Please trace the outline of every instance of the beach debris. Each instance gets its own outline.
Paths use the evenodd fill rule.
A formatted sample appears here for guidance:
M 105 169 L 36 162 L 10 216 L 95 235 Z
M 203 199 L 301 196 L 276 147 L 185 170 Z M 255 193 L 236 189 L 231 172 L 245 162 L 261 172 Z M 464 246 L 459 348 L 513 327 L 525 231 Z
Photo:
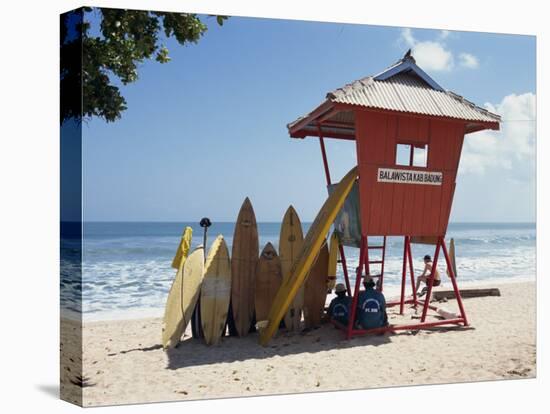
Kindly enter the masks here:
M 458 315 L 457 314 L 446 309 L 441 307 L 437 309 L 436 313 L 445 319 L 453 319 L 458 318 Z
M 180 390 L 176 390 L 175 393 L 186 395 L 188 395 L 188 392 L 184 390 L 178 391 Z

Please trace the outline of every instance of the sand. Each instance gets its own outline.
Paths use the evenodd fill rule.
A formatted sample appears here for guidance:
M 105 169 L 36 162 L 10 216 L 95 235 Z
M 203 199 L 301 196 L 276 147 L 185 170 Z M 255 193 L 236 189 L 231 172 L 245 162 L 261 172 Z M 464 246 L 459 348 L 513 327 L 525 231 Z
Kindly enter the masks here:
M 282 332 L 265 348 L 258 345 L 258 334 L 252 334 L 244 338 L 224 338 L 218 346 L 208 347 L 200 341 L 188 337 L 175 349 L 166 354 L 160 346 L 161 319 L 90 322 L 84 324 L 83 335 L 84 352 L 82 381 L 71 381 L 71 373 L 64 372 L 66 394 L 78 396 L 81 391 L 83 406 L 109 405 L 158 401 L 183 400 L 381 387 L 521 378 L 533 378 L 536 374 L 536 287 L 534 282 L 498 285 L 503 296 L 465 299 L 464 303 L 471 324 L 469 328 L 440 328 L 433 330 L 358 337 L 348 341 L 344 339 L 342 333 L 330 325 L 305 333 L 287 334 Z M 407 308 L 406 315 L 399 317 L 397 307 L 389 310 L 390 323 L 415 322 L 413 309 Z M 440 305 L 450 310 L 456 310 L 456 301 L 451 300 Z M 62 321 L 67 331 L 74 322 Z

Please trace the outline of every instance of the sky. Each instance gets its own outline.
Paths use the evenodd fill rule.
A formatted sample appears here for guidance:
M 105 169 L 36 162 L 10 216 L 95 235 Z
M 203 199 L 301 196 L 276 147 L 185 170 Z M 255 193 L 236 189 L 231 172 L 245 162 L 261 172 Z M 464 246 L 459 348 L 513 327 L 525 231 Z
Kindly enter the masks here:
M 357 79 L 377 73 L 399 60 L 410 47 L 418 65 L 442 86 L 502 116 L 501 132 L 485 131 L 467 135 L 464 144 L 451 218 L 455 222 L 535 222 L 535 124 L 536 114 L 535 37 L 514 35 L 268 19 L 231 17 L 220 28 L 213 18 L 204 18 L 210 29 L 198 44 L 183 47 L 169 39 L 165 42 L 172 60 L 167 65 L 148 60 L 139 66 L 139 81 L 120 88 L 129 108 L 112 124 L 96 118 L 83 123 L 83 185 L 84 221 L 196 221 L 205 216 L 217 221 L 234 221 L 245 196 L 251 199 L 258 221 L 280 221 L 289 204 L 293 204 L 303 221 L 312 221 L 327 195 L 319 142 L 316 138 L 290 139 L 285 125 L 320 105 L 326 93 Z M 334 182 L 356 164 L 355 142 L 327 139 L 328 160 Z

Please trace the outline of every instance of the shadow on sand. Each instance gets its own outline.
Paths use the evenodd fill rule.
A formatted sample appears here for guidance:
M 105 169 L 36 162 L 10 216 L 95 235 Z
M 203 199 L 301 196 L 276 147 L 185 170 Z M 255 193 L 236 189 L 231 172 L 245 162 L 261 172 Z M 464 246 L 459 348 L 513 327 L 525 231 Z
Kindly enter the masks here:
M 259 333 L 251 333 L 245 337 L 235 337 L 227 336 L 223 337 L 219 344 L 214 346 L 207 346 L 202 339 L 195 339 L 189 336 L 183 339 L 176 348 L 166 350 L 168 362 L 166 369 L 175 370 L 181 368 L 242 360 L 259 359 L 303 353 L 312 353 L 363 346 L 379 346 L 391 342 L 391 337 L 396 335 L 379 335 L 360 337 L 349 340 L 345 340 L 342 332 L 327 324 L 317 329 L 302 332 L 288 333 L 282 330 L 272 340 L 268 346 L 262 347 L 259 343 Z M 125 354 L 135 352 L 152 352 L 162 350 L 162 345 L 156 344 L 148 346 L 118 351 L 118 354 Z
M 282 328 L 266 348 L 258 344 L 259 333 L 251 333 L 245 337 L 235 337 L 227 336 L 223 337 L 219 344 L 214 346 L 207 346 L 202 339 L 195 339 L 189 336 L 185 337 L 176 348 L 166 350 L 167 362 L 166 369 L 175 370 L 188 367 L 247 360 L 270 358 L 274 356 L 282 356 L 306 353 L 313 353 L 358 347 L 379 346 L 390 343 L 396 336 L 414 336 L 421 332 L 429 335 L 451 331 L 460 331 L 474 329 L 469 327 L 458 326 L 454 327 L 446 326 L 436 327 L 419 331 L 400 331 L 379 335 L 368 335 L 356 337 L 350 340 L 345 339 L 342 331 L 335 328 L 328 323 L 319 328 L 308 331 L 288 333 Z M 152 344 L 144 347 L 121 350 L 118 354 L 124 354 L 136 352 L 163 352 L 161 344 Z
M 176 348 L 167 350 L 168 363 L 167 369 L 175 370 L 181 368 L 224 362 L 232 362 L 241 360 L 262 359 L 277 356 L 283 356 L 295 354 L 312 353 L 359 347 L 382 346 L 389 343 L 397 336 L 406 336 L 415 335 L 419 332 L 400 331 L 390 334 L 360 336 L 346 341 L 342 332 L 328 324 L 309 332 L 293 333 L 288 333 L 281 330 L 268 346 L 262 347 L 258 342 L 259 335 L 255 333 L 242 338 L 232 337 L 224 337 L 218 346 L 206 346 L 202 340 L 189 338 L 181 342 Z M 421 331 L 425 334 L 434 334 L 457 330 L 458 332 L 475 328 L 458 327 L 437 327 Z
M 308 332 L 287 333 L 282 331 L 265 347 L 258 344 L 259 335 L 255 333 L 242 338 L 234 337 L 224 337 L 219 345 L 213 346 L 206 346 L 202 340 L 188 339 L 181 342 L 176 348 L 167 350 L 168 362 L 167 369 L 173 370 L 186 367 L 224 362 L 232 362 L 240 360 L 262 359 L 277 356 L 306 353 L 314 353 L 366 345 L 377 346 L 391 342 L 391 337 L 386 335 L 357 338 L 350 341 L 345 340 L 342 333 L 331 326 L 325 326 Z
M 259 345 L 259 334 L 255 333 L 240 338 L 236 337 L 224 337 L 218 346 L 206 346 L 202 340 L 190 338 L 181 342 L 176 348 L 167 350 L 168 362 L 167 369 L 173 370 L 192 366 L 234 361 L 270 358 L 274 356 L 282 356 L 306 353 L 311 353 L 364 346 L 379 346 L 391 342 L 391 335 L 381 335 L 345 340 L 342 332 L 336 329 L 331 325 L 325 325 L 320 328 L 308 331 L 289 333 L 281 329 L 277 336 L 265 347 Z

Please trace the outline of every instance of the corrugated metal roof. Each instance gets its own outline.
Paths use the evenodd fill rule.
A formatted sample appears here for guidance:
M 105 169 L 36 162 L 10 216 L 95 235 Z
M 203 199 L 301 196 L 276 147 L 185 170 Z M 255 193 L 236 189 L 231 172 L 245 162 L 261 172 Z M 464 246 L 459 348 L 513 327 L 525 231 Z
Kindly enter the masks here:
M 327 99 L 335 103 L 342 103 L 356 105 L 364 107 L 435 116 L 440 116 L 472 121 L 491 122 L 500 122 L 500 117 L 466 100 L 460 96 L 448 91 L 440 91 L 433 89 L 422 80 L 412 73 L 401 73 L 384 80 L 376 80 L 372 77 L 361 79 L 329 93 Z
M 499 115 L 490 112 L 470 102 L 459 95 L 445 90 L 417 66 L 413 57 L 408 53 L 405 57 L 379 74 L 361 79 L 328 93 L 324 102 L 315 110 L 309 114 L 299 118 L 287 126 L 291 130 L 297 128 L 307 135 L 316 127 L 315 120 L 328 111 L 331 104 L 347 104 L 362 107 L 432 116 L 453 118 L 472 122 L 499 123 L 501 119 Z M 349 129 L 354 123 L 354 111 L 336 113 L 325 121 L 329 122 L 334 121 L 343 123 L 342 128 Z

